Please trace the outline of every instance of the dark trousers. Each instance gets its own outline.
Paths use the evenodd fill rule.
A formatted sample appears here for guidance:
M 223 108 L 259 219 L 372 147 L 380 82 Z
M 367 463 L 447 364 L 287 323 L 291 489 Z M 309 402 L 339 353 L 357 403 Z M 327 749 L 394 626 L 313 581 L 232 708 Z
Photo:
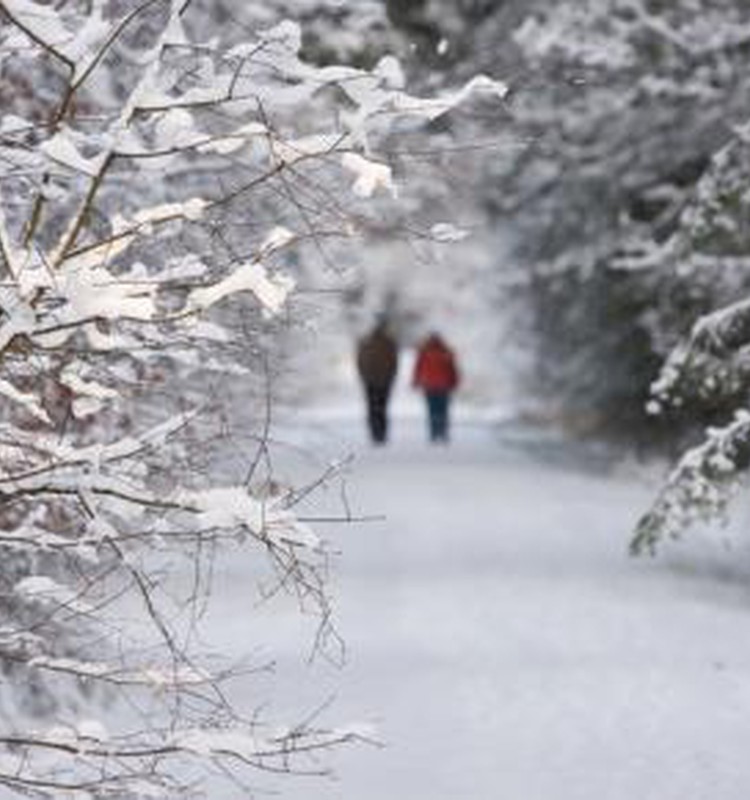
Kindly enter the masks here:
M 445 392 L 427 392 L 426 399 L 428 412 L 429 430 L 430 441 L 447 441 L 449 437 L 449 393 Z
M 368 385 L 365 388 L 367 407 L 367 417 L 369 430 L 372 441 L 376 443 L 383 443 L 387 440 L 388 428 L 387 408 L 390 392 L 390 386 L 385 387 Z

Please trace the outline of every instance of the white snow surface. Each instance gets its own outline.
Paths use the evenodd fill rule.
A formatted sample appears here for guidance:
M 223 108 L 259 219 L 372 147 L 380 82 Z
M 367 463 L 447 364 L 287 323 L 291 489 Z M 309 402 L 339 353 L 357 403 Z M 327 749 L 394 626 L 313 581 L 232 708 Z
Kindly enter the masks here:
M 600 448 L 578 445 L 507 422 L 491 424 L 460 408 L 451 446 L 431 446 L 424 441 L 420 407 L 414 403 L 393 421 L 391 444 L 378 450 L 366 444 L 360 410 L 296 414 L 276 435 L 291 446 L 276 465 L 285 480 L 351 452 L 355 457 L 346 491 L 352 514 L 383 515 L 382 520 L 346 525 L 319 524 L 315 530 L 340 552 L 331 582 L 338 627 L 346 642 L 346 663 L 340 669 L 321 659 L 307 663 L 315 621 L 301 617 L 295 603 L 259 606 L 249 587 L 253 555 L 233 552 L 216 564 L 216 591 L 207 626 L 213 645 L 230 656 L 252 652 L 257 662 L 276 659 L 276 671 L 240 678 L 232 685 L 236 701 L 274 697 L 266 711 L 293 722 L 323 708 L 315 724 L 365 726 L 385 747 L 354 746 L 329 757 L 337 779 L 254 777 L 257 789 L 277 789 L 290 800 L 709 800 L 745 800 L 750 781 L 746 744 L 750 736 L 750 603 L 748 547 L 741 530 L 698 532 L 652 559 L 630 559 L 626 548 L 636 519 L 654 495 L 657 471 L 617 460 Z M 339 506 L 340 486 L 334 483 L 309 513 L 334 513 Z M 210 793 L 216 799 L 238 797 L 227 787 Z
M 356 175 L 356 180 L 352 187 L 354 194 L 360 197 L 369 198 L 379 189 L 389 191 L 392 195 L 396 196 L 396 188 L 393 183 L 391 169 L 387 165 L 374 162 L 363 157 L 356 153 L 349 152 L 342 155 L 342 165 Z

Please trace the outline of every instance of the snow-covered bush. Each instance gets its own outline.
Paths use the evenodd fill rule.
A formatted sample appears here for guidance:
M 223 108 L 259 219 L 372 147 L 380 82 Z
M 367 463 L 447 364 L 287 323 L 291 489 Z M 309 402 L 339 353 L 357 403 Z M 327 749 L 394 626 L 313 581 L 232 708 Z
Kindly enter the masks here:
M 279 587 L 319 614 L 321 648 L 334 639 L 323 574 L 326 546 L 294 513 L 302 493 L 259 481 L 256 469 L 268 447 L 264 430 L 241 483 L 227 483 L 210 472 L 206 432 L 213 399 L 200 396 L 208 374 L 242 374 L 254 363 L 245 350 L 255 348 L 283 313 L 295 285 L 291 254 L 325 253 L 325 243 L 356 239 L 372 196 L 396 191 L 389 165 L 373 158 L 370 145 L 408 117 L 411 126 L 435 119 L 466 96 L 420 99 L 404 93 L 391 59 L 369 70 L 313 66 L 300 58 L 301 30 L 292 21 L 255 29 L 229 23 L 219 30 L 205 22 L 228 8 L 164 0 L 48 4 L 22 0 L 2 0 L 0 35 L 0 310 L 0 545 L 1 551 L 0 660 L 8 688 L 0 734 L 0 784 L 22 793 L 132 796 L 185 793 L 186 759 L 236 763 L 264 769 L 293 770 L 310 754 L 353 737 L 349 731 L 320 731 L 304 725 L 273 733 L 256 722 L 246 724 L 225 701 L 219 674 L 209 670 L 183 629 L 185 617 L 195 623 L 204 588 L 203 559 L 214 545 L 254 542 L 268 558 Z M 118 697 L 127 692 L 142 709 L 150 695 L 155 717 L 88 722 L 86 699 L 98 694 Z M 184 598 L 169 597 L 158 579 L 168 554 L 181 554 L 193 563 L 196 581 Z M 150 626 L 143 642 L 117 615 L 135 602 Z

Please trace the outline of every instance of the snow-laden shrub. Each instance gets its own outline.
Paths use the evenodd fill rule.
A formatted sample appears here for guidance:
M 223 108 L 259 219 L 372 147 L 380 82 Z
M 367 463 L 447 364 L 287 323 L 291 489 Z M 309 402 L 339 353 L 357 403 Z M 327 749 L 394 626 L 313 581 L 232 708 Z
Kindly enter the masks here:
M 215 400 L 202 391 L 211 375 L 242 374 L 266 363 L 260 345 L 275 332 L 295 287 L 293 255 L 356 238 L 372 197 L 396 192 L 390 166 L 372 156 L 371 144 L 408 118 L 413 127 L 438 117 L 466 97 L 467 91 L 422 100 L 403 91 L 393 61 L 379 62 L 370 72 L 342 66 L 316 67 L 300 58 L 301 28 L 291 21 L 265 27 L 211 26 L 228 8 L 164 0 L 51 4 L 5 0 L 0 6 L 0 66 L 3 112 L 0 121 L 0 550 L 0 662 L 16 703 L 0 724 L 0 784 L 20 792 L 51 796 L 176 796 L 188 791 L 186 759 L 292 771 L 318 750 L 357 737 L 352 730 L 320 731 L 308 724 L 276 731 L 241 719 L 222 693 L 223 674 L 212 671 L 181 627 L 186 616 L 195 624 L 206 590 L 204 561 L 216 545 L 254 543 L 276 576 L 276 589 L 289 591 L 320 617 L 318 647 L 336 646 L 325 585 L 326 546 L 294 511 L 309 491 L 279 486 L 259 475 L 268 450 L 268 406 L 259 407 L 260 433 L 241 482 L 212 474 L 208 431 L 229 427 L 223 416 L 211 429 Z M 122 696 L 124 692 L 155 709 L 153 718 L 90 720 L 83 699 L 93 695 Z M 170 597 L 158 579 L 173 554 L 190 559 L 196 578 L 185 598 Z M 139 642 L 136 628 L 118 623 L 121 604 L 138 608 L 148 630 Z M 479 91 L 503 89 L 486 81 L 472 84 Z

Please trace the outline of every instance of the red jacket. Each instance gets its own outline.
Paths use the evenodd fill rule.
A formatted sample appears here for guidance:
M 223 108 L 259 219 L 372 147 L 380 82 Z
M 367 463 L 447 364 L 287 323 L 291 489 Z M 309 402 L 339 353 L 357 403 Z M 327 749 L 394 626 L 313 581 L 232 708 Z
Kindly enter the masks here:
M 459 376 L 453 353 L 442 341 L 439 337 L 434 336 L 427 339 L 425 343 L 420 348 L 415 366 L 413 378 L 413 385 L 427 392 L 450 392 L 458 386 Z

